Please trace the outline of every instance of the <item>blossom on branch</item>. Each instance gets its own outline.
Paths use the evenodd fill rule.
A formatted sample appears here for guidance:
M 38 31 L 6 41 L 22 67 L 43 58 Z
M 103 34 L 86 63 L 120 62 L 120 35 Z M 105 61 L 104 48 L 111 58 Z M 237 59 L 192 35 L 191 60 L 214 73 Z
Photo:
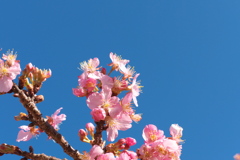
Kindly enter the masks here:
M 19 127 L 21 129 L 18 134 L 16 141 L 18 142 L 23 141 L 27 141 L 31 139 L 33 137 L 39 134 L 40 134 L 38 129 L 37 129 L 34 127 L 29 127 L 25 125 L 23 125 Z
M 67 115 L 63 114 L 58 115 L 63 108 L 62 107 L 60 108 L 59 109 L 55 111 L 55 113 L 50 116 L 52 117 L 48 117 L 47 115 L 48 121 L 54 128 L 54 129 L 58 130 L 59 129 L 59 125 L 63 122 L 62 121 L 66 120 L 66 116 Z
M 6 92 L 10 91 L 13 85 L 12 79 L 13 81 L 19 73 L 20 75 L 21 70 L 20 66 L 19 61 L 16 60 L 17 55 L 13 54 L 13 51 L 9 52 L 8 51 L 7 55 L 3 54 L 2 61 L 0 58 L 0 93 L 2 92 Z

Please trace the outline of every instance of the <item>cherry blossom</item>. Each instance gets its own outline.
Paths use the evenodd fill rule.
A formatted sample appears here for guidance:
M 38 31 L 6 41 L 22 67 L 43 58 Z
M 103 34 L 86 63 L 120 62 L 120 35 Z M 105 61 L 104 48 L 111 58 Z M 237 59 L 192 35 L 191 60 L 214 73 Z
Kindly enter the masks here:
M 49 122 L 55 129 L 59 129 L 59 125 L 60 125 L 62 121 L 66 120 L 66 116 L 67 115 L 63 114 L 58 115 L 63 108 L 62 107 L 60 108 L 59 109 L 55 111 L 55 113 L 50 116 L 52 117 L 48 117 L 49 121 Z
M 12 80 L 14 80 L 19 73 L 20 75 L 21 70 L 19 62 L 14 59 L 16 59 L 16 55 L 5 55 L 4 54 L 3 59 L 5 59 L 8 61 L 4 61 L 0 59 L 0 92 L 7 92 L 12 89 L 13 84 Z
M 33 127 L 29 127 L 25 125 L 23 125 L 19 127 L 21 129 L 18 134 L 16 141 L 18 142 L 23 141 L 27 141 L 31 139 L 33 137 L 39 134 L 39 133 L 38 129 L 37 129 Z
M 111 52 L 109 56 L 110 56 L 110 58 L 112 61 L 113 62 L 108 65 L 111 66 L 112 66 L 112 70 L 114 70 L 118 71 L 120 67 L 120 66 L 124 66 L 130 61 L 128 60 L 122 59 L 121 56 L 119 56 Z

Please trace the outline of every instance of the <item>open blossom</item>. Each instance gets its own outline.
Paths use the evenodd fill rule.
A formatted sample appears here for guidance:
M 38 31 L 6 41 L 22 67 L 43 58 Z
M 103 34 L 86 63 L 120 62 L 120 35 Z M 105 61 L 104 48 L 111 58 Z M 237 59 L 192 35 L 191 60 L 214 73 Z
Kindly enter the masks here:
M 81 69 L 86 73 L 89 78 L 98 79 L 103 75 L 101 72 L 99 72 L 100 67 L 98 67 L 100 63 L 99 59 L 97 58 L 93 58 L 95 59 L 89 59 L 88 62 L 85 61 L 81 63 L 80 64 Z
M 132 127 L 131 122 L 133 121 L 128 117 L 123 117 L 123 115 L 120 119 L 119 117 L 113 118 L 109 116 L 110 117 L 106 117 L 106 123 L 108 127 L 107 130 L 107 137 L 108 141 L 114 141 L 118 135 L 118 130 L 120 130 L 124 131 Z
M 119 113 L 121 108 L 120 109 L 119 98 L 115 96 L 112 97 L 112 93 L 111 89 L 106 87 L 102 89 L 101 93 L 94 93 L 89 96 L 87 100 L 87 104 L 90 109 L 98 108 L 100 107 L 104 109 L 108 113 L 112 116 L 113 116 Z
M 112 61 L 113 62 L 108 65 L 111 66 L 112 66 L 112 70 L 114 70 L 118 71 L 120 66 L 124 66 L 130 61 L 128 60 L 122 59 L 121 56 L 119 56 L 111 52 L 109 56 L 110 56 L 110 58 Z
M 21 70 L 19 62 L 15 60 L 16 56 L 17 55 L 5 55 L 4 54 L 3 59 L 5 59 L 8 61 L 4 61 L 0 59 L 0 92 L 7 92 L 12 89 L 13 84 L 12 80 L 14 80 L 19 73 L 20 75 Z
M 177 124 L 172 124 L 170 128 L 170 133 L 172 137 L 172 139 L 178 141 L 176 142 L 180 142 L 183 140 L 181 140 L 183 128 L 181 127 Z
M 56 110 L 54 114 L 53 113 L 51 117 L 48 117 L 49 122 L 54 128 L 55 129 L 59 129 L 59 125 L 60 125 L 62 121 L 66 120 L 66 116 L 67 115 L 63 114 L 58 115 L 60 112 L 62 108 L 63 107 L 59 108 L 60 109 Z
M 97 145 L 94 145 L 91 149 L 89 153 L 85 152 L 83 153 L 85 154 L 80 155 L 80 158 L 83 160 L 95 160 L 95 157 L 99 156 L 97 155 L 102 155 L 103 153 L 103 151 L 101 147 Z
M 33 137 L 39 134 L 39 133 L 38 129 L 37 129 L 33 127 L 29 127 L 25 125 L 23 125 L 19 127 L 21 129 L 18 134 L 16 141 L 18 142 L 23 141 L 27 141 L 31 139 Z
M 158 140 L 163 139 L 165 138 L 164 133 L 162 130 L 158 130 L 156 126 L 151 124 L 146 126 L 145 127 L 143 131 L 143 134 L 142 135 L 146 143 L 149 143 L 154 142 Z
M 137 106 L 138 106 L 137 100 L 136 97 L 139 96 L 141 90 L 140 89 L 139 83 L 136 81 L 137 77 L 141 74 L 136 74 L 133 79 L 133 81 L 129 88 L 130 88 L 132 92 L 132 96 L 134 104 Z

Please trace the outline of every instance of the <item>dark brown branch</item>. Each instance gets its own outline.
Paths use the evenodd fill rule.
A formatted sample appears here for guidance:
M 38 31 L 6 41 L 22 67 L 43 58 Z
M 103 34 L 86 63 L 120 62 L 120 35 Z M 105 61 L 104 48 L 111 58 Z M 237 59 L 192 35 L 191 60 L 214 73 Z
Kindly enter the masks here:
M 94 141 L 92 145 L 96 145 L 94 144 L 101 146 L 103 145 L 102 135 L 102 131 L 105 130 L 104 125 L 105 125 L 105 121 L 102 120 L 98 122 L 95 122 L 97 126 L 96 127 L 96 132 L 94 134 Z
M 70 156 L 75 160 L 81 160 L 80 155 L 80 153 L 71 146 L 60 133 L 59 133 L 43 118 L 41 113 L 38 109 L 34 102 L 34 100 L 29 97 L 27 97 L 23 91 L 19 89 L 17 85 L 15 84 L 14 83 L 13 90 L 14 92 L 19 94 L 20 101 L 22 104 L 32 116 L 34 121 L 35 121 L 41 130 L 45 131 L 46 134 L 50 137 L 63 148 L 64 152 Z
M 24 151 L 22 151 L 19 147 L 11 145 L 5 144 L 1 144 L 0 147 L 0 154 L 12 154 L 25 157 L 28 159 L 37 160 L 61 160 L 61 159 L 55 157 L 44 155 L 46 154 L 36 154 Z M 68 159 L 64 159 L 62 160 L 67 160 Z

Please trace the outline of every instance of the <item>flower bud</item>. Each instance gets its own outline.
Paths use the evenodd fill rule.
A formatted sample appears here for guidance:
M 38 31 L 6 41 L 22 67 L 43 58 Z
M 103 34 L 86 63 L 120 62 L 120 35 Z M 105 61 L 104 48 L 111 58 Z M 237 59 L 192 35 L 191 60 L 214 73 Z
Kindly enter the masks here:
M 126 139 L 125 137 L 126 143 L 127 144 L 130 146 L 132 146 L 136 144 L 137 143 L 135 139 L 131 137 L 127 137 Z
M 86 126 L 87 132 L 88 130 L 90 134 L 93 138 L 94 137 L 94 133 L 95 127 L 92 123 L 87 123 Z
M 43 101 L 44 101 L 44 96 L 42 95 L 38 95 L 34 97 L 34 101 L 37 103 L 39 103 Z
M 78 133 L 78 137 L 79 136 L 81 141 L 84 142 L 89 142 L 90 141 L 87 136 L 87 132 L 83 129 L 80 129 Z

